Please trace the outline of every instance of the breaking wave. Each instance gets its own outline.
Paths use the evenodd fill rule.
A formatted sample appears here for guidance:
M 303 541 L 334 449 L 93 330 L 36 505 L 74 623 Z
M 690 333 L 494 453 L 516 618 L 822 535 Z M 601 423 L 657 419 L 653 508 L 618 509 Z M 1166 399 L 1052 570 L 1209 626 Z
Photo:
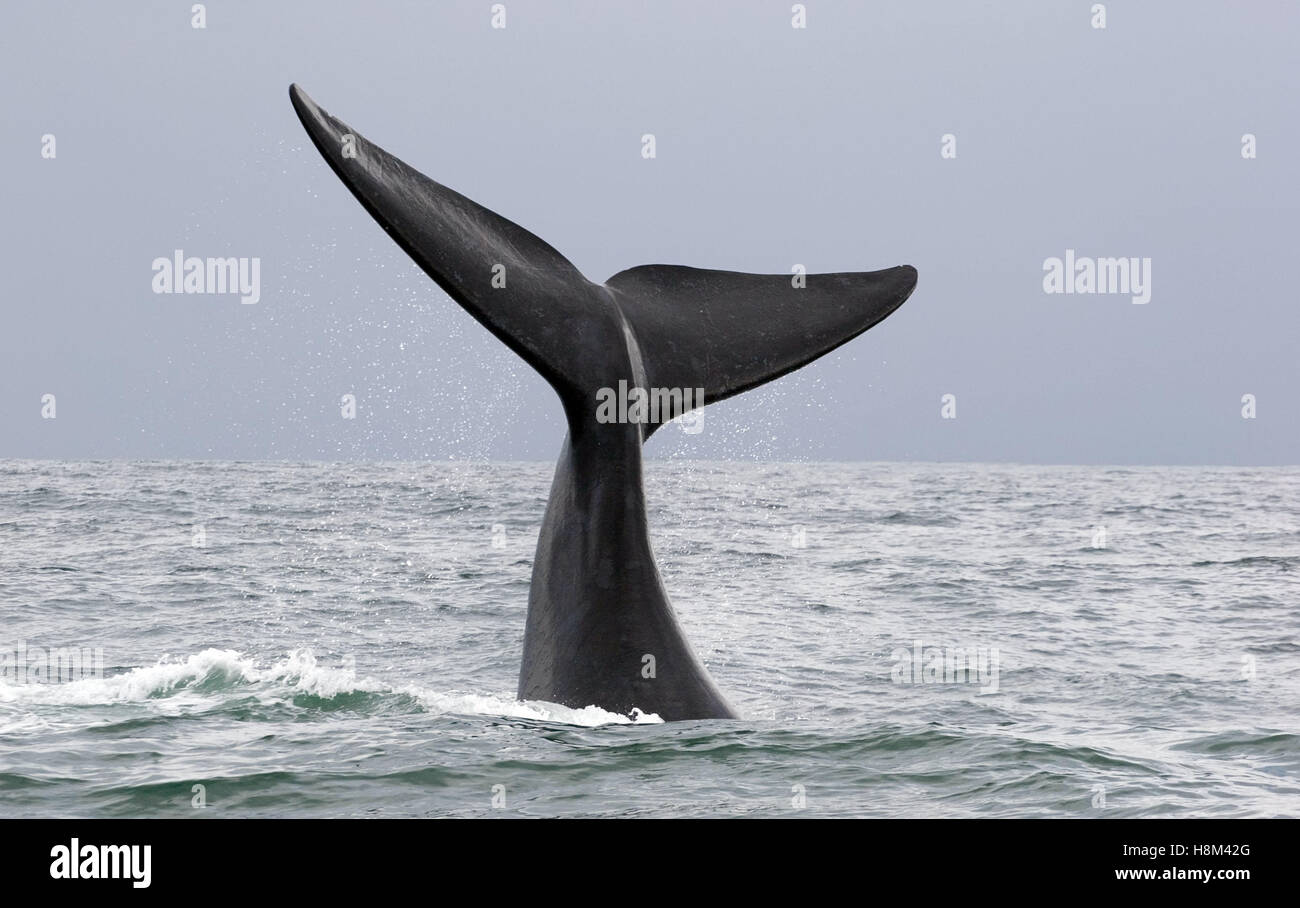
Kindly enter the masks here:
M 231 650 L 207 649 L 182 658 L 165 656 L 154 665 L 134 668 L 100 678 L 88 678 L 57 684 L 19 684 L 0 678 L 0 705 L 91 706 L 131 702 L 210 709 L 232 694 L 252 694 L 261 698 L 302 704 L 305 699 L 330 702 L 358 694 L 378 695 L 381 700 L 408 698 L 421 710 L 437 714 L 496 716 L 587 727 L 615 724 L 661 723 L 660 717 L 634 709 L 628 716 L 592 706 L 573 708 L 541 701 L 520 701 L 504 694 L 487 694 L 459 691 L 436 691 L 413 685 L 393 686 L 369 677 L 358 677 L 353 668 L 321 665 L 309 649 L 296 650 L 264 667 L 252 658 Z M 31 716 L 15 716 L 4 724 L 3 731 L 12 731 L 28 721 Z

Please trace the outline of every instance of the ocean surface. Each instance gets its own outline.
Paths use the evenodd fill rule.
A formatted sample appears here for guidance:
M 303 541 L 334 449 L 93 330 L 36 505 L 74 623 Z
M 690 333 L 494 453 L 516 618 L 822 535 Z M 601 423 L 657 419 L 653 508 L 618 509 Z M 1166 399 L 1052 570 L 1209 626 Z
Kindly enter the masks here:
M 122 462 L 0 462 L 0 816 L 882 816 L 1300 816 L 1300 469 L 648 462 L 646 484 L 655 552 L 684 630 L 742 720 L 670 723 L 514 699 L 533 551 L 553 468 L 551 464 Z

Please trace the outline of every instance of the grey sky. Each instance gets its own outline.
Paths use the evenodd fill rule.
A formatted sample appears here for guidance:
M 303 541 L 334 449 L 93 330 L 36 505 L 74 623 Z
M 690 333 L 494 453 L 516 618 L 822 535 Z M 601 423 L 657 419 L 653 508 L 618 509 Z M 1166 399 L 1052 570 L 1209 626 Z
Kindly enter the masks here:
M 207 3 L 207 29 L 191 29 L 189 3 L 17 3 L 6 8 L 2 133 L 4 297 L 0 352 L 0 457 L 462 458 L 551 459 L 564 435 L 558 402 L 544 382 L 450 301 L 381 231 L 312 149 L 289 104 L 286 86 L 296 80 L 326 109 L 418 169 L 539 234 L 597 281 L 633 265 L 660 262 L 760 272 L 872 270 L 909 262 L 921 272 L 914 297 L 883 324 L 800 373 L 706 410 L 704 432 L 660 431 L 648 448 L 651 456 L 1100 463 L 1296 464 L 1300 459 L 1296 254 L 1300 5 L 1289 3 L 1108 2 L 1106 29 L 1091 28 L 1090 2 L 807 2 L 808 28 L 791 29 L 791 2 L 566 3 L 506 0 L 507 28 L 490 28 L 491 2 Z M 261 302 L 242 306 L 236 296 L 154 295 L 150 262 L 180 247 L 187 255 L 260 257 Z M 1151 258 L 1152 301 L 1134 306 L 1127 295 L 1045 295 L 1042 262 L 1069 249 L 1081 255 Z M 357 395 L 358 419 L 341 419 L 340 396 Z M 940 419 L 941 395 L 956 394 L 957 419 Z M 1242 159 L 1242 134 L 1257 135 L 1258 159 Z M 941 135 L 956 135 L 957 159 L 940 158 Z M 657 158 L 641 158 L 642 134 L 655 134 Z M 45 393 L 57 395 L 57 419 L 41 418 Z M 56 135 L 57 158 L 42 159 L 42 135 Z M 1242 419 L 1242 396 L 1256 396 L 1257 419 Z

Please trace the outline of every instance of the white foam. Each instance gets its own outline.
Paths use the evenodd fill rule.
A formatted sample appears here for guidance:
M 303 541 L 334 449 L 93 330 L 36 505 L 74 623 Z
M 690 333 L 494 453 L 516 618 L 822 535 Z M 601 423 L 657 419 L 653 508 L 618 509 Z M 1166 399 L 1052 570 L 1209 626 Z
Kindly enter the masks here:
M 16 684 L 0 677 L 0 703 L 28 706 L 54 705 L 85 706 L 138 702 L 169 714 L 214 704 L 224 691 L 240 688 L 266 702 L 282 701 L 304 693 L 329 699 L 350 692 L 398 693 L 414 697 L 426 709 L 437 714 L 481 715 L 519 718 L 589 727 L 611 724 L 652 724 L 662 722 L 659 716 L 635 710 L 627 716 L 592 706 L 576 709 L 541 701 L 519 701 L 505 694 L 480 694 L 459 691 L 439 692 L 413 686 L 393 687 L 371 678 L 358 678 L 353 668 L 321 666 L 310 649 L 295 650 L 264 668 L 238 651 L 207 649 L 183 658 L 165 656 L 152 666 L 139 667 L 117 675 L 55 684 Z
M 122 674 L 99 678 L 87 678 L 58 684 L 16 684 L 6 679 L 0 679 L 0 702 L 15 702 L 68 705 L 90 705 L 142 700 L 171 691 L 202 679 L 222 677 L 229 681 L 238 681 L 252 665 L 235 652 L 209 649 L 179 661 L 165 657 L 153 666 L 136 668 Z
M 208 649 L 181 659 L 166 655 L 153 666 L 135 668 L 121 674 L 54 684 L 18 684 L 0 678 L 0 701 L 70 705 L 91 705 L 155 699 L 179 693 L 202 694 L 241 685 L 271 682 L 283 682 L 297 691 L 329 697 L 364 686 L 349 669 L 318 666 L 310 650 L 299 650 L 266 668 L 259 668 L 254 661 L 235 651 Z M 196 685 L 210 690 L 193 691 Z
M 581 708 L 572 708 L 544 701 L 520 701 L 505 695 L 482 695 L 464 692 L 442 693 L 408 687 L 403 692 L 415 697 L 431 712 L 465 715 L 479 715 L 531 719 L 540 721 L 590 727 L 612 724 L 658 724 L 664 721 L 656 714 L 647 714 L 634 708 L 630 715 L 617 714 L 592 705 Z

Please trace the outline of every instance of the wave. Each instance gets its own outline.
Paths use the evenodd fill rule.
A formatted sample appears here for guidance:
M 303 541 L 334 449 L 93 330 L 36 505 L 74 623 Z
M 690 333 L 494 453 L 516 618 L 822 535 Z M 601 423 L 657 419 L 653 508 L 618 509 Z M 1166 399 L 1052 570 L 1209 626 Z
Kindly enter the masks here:
M 924 514 L 902 511 L 892 512 L 882 517 L 878 518 L 877 522 L 887 524 L 909 526 L 934 526 L 947 527 L 958 526 L 960 522 L 954 517 L 947 515 Z
M 237 651 L 209 649 L 181 658 L 165 656 L 153 666 L 132 668 L 119 674 L 55 684 L 18 684 L 0 678 L 0 705 L 35 706 L 98 706 L 125 703 L 215 706 L 231 695 L 251 694 L 299 706 L 325 706 L 338 701 L 359 702 L 357 695 L 377 695 L 382 699 L 410 698 L 423 711 L 439 714 L 493 716 L 588 727 L 612 724 L 658 724 L 661 717 L 634 709 L 627 716 L 592 706 L 573 708 L 542 701 L 520 701 L 504 694 L 484 694 L 460 691 L 436 691 L 414 685 L 393 686 L 371 678 L 358 678 L 353 668 L 322 666 L 309 649 L 299 649 L 264 667 Z M 15 732 L 32 719 L 30 713 L 4 725 L 4 732 Z
M 1274 566 L 1279 568 L 1283 571 L 1289 571 L 1293 565 L 1300 565 L 1300 556 L 1247 556 L 1236 559 L 1223 561 L 1206 560 L 1193 562 L 1192 567 L 1227 566 Z

